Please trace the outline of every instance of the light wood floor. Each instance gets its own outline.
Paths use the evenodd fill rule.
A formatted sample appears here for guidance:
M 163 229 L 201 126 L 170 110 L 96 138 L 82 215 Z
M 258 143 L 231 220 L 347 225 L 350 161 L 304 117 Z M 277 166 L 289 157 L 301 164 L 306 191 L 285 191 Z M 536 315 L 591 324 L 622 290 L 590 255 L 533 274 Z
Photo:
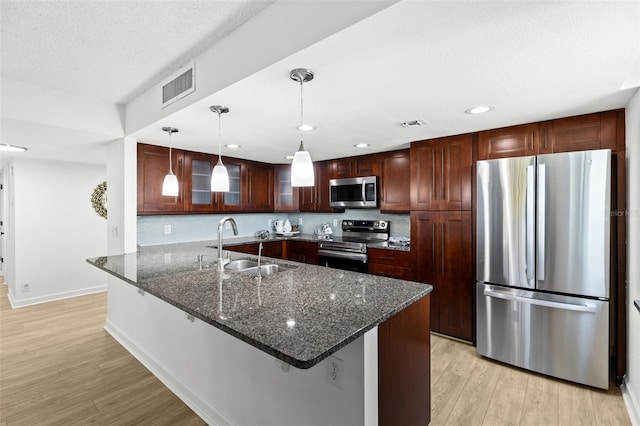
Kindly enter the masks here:
M 432 334 L 432 362 L 431 366 L 432 382 L 432 425 L 450 424 L 457 425 L 631 425 L 619 388 L 612 386 L 607 392 L 528 372 L 477 356 L 473 346 Z
M 205 424 L 198 417 L 102 329 L 106 316 L 106 293 L 97 294 L 11 310 L 6 295 L 6 286 L 0 284 L 0 425 L 65 425 L 70 424 L 149 425 L 188 425 Z M 617 389 L 604 392 L 540 376 L 477 357 L 472 346 L 438 336 L 432 335 L 432 424 L 545 425 L 630 425 L 620 393 Z

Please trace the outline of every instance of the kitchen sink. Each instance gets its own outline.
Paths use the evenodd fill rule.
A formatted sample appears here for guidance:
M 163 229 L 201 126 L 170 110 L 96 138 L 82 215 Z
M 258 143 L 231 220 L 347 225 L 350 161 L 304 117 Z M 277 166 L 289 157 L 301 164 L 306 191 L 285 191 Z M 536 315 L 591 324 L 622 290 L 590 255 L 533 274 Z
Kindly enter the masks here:
M 247 259 L 233 260 L 225 266 L 225 269 L 249 274 L 254 276 L 258 276 L 258 261 Z M 296 268 L 298 266 L 292 265 L 286 265 L 269 263 L 260 265 L 260 274 L 264 276 Z

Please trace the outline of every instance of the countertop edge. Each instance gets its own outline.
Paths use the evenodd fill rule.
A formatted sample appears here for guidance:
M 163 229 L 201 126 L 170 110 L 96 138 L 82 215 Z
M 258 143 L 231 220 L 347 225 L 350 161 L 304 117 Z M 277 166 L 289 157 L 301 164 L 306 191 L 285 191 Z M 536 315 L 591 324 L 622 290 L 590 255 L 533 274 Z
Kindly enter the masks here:
M 191 315 L 207 324 L 217 328 L 226 333 L 290 365 L 300 369 L 309 369 L 339 350 L 351 343 L 367 332 L 424 297 L 432 292 L 433 287 L 428 284 L 424 284 L 425 288 L 424 290 L 406 301 L 384 315 L 372 321 L 367 326 L 363 327 L 314 358 L 305 360 L 294 358 L 244 334 L 213 320 L 173 300 L 168 299 L 157 293 L 139 285 L 138 283 L 128 279 L 106 268 L 99 264 L 100 257 L 95 258 L 87 258 L 86 262 L 139 289 L 186 313 Z

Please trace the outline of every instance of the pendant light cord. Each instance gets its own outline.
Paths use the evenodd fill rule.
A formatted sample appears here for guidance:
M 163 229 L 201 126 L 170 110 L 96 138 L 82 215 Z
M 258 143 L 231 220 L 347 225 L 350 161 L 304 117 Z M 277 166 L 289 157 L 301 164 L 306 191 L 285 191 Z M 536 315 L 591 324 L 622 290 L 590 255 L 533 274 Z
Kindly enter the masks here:
M 221 112 L 219 109 L 218 113 L 219 119 L 219 126 L 218 130 L 219 130 L 218 134 L 219 146 L 219 158 L 218 162 L 221 163 Z
M 172 137 L 173 130 L 169 130 L 170 144 L 169 151 L 170 169 L 170 174 L 174 174 L 172 170 L 172 150 L 171 135 Z
M 300 124 L 299 131 L 300 129 L 301 138 L 302 140 L 303 129 L 302 131 L 303 121 L 303 80 L 301 77 L 300 82 L 300 90 L 301 94 L 300 98 L 301 98 L 300 118 Z

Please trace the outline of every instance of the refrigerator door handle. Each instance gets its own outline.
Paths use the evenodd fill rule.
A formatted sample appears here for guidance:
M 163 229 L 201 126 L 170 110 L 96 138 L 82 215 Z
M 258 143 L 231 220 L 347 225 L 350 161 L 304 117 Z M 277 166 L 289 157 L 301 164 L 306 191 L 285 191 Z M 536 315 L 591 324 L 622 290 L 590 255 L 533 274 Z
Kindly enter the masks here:
M 532 165 L 527 166 L 527 179 L 526 202 L 526 235 L 525 239 L 526 251 L 526 263 L 525 267 L 526 271 L 526 277 L 529 284 L 533 287 L 536 284 L 531 282 L 535 279 L 534 273 L 535 269 L 535 197 L 535 177 L 534 166 Z
M 540 164 L 538 167 L 538 204 L 537 245 L 538 249 L 537 258 L 537 265 L 536 269 L 537 271 L 538 281 L 545 281 L 545 240 L 546 218 L 546 168 L 545 164 Z
M 587 301 L 585 304 L 571 304 L 537 299 L 533 299 L 508 293 L 501 292 L 486 288 L 483 294 L 486 296 L 492 297 L 509 301 L 522 302 L 527 304 L 559 309 L 582 312 L 589 313 L 596 313 L 598 309 L 596 305 Z

